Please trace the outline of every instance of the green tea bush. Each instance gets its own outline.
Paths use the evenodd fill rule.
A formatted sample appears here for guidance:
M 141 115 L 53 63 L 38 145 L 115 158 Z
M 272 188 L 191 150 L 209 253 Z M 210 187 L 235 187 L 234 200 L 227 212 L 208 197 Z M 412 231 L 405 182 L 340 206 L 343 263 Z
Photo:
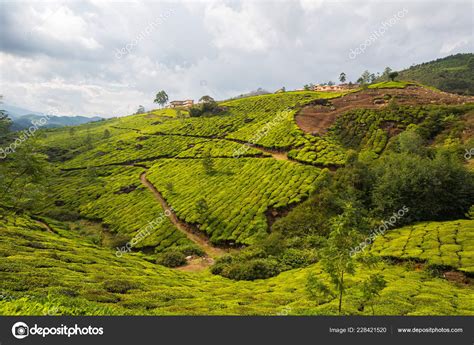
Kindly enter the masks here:
M 160 254 L 157 260 L 157 263 L 164 266 L 174 268 L 174 267 L 178 267 L 183 265 L 186 264 L 186 256 L 182 252 L 172 249 L 168 250 L 167 250 Z

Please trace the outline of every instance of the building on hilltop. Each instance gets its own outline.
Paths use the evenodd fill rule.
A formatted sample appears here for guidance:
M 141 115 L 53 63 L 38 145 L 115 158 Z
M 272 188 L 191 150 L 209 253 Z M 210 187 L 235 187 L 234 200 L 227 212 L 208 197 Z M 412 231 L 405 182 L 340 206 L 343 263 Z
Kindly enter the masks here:
M 349 84 L 329 85 L 322 85 L 318 84 L 313 86 L 313 91 L 340 91 L 350 89 L 357 87 L 358 87 L 358 84 Z
M 188 108 L 194 105 L 194 100 L 185 100 L 181 101 L 177 100 L 175 101 L 171 101 L 169 107 L 170 108 L 174 108 L 181 107 Z

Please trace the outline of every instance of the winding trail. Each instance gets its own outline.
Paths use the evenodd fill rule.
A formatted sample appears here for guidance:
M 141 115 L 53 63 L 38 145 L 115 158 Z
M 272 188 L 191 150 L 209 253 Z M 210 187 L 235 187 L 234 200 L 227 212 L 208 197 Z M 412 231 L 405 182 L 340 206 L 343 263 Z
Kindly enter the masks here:
M 56 234 L 56 232 L 48 225 L 50 224 L 45 223 L 45 222 L 38 219 L 32 217 L 33 220 L 48 231 L 49 232 L 54 233 L 52 234 Z
M 169 210 L 170 214 L 169 218 L 176 228 L 187 236 L 187 238 L 200 247 L 210 259 L 206 259 L 207 265 L 203 266 L 208 266 L 213 263 L 212 258 L 217 258 L 229 252 L 228 250 L 213 246 L 205 235 L 196 228 L 189 224 L 179 219 L 158 190 L 156 188 L 146 177 L 146 171 L 140 174 L 140 182 L 149 189 L 160 204 L 164 210 Z

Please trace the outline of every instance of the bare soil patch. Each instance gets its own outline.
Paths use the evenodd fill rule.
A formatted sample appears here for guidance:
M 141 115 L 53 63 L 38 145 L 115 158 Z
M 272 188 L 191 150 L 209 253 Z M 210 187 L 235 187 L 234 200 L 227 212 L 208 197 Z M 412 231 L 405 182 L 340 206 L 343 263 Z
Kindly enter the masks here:
M 469 103 L 474 101 L 474 96 L 465 96 L 437 91 L 418 86 L 409 86 L 403 89 L 368 89 L 348 94 L 344 96 L 328 100 L 325 102 L 306 106 L 296 115 L 295 119 L 298 126 L 306 133 L 316 135 L 324 135 L 334 122 L 338 116 L 350 110 L 357 109 L 379 109 L 388 105 L 391 99 L 395 100 L 398 105 L 412 105 L 443 104 L 448 105 Z

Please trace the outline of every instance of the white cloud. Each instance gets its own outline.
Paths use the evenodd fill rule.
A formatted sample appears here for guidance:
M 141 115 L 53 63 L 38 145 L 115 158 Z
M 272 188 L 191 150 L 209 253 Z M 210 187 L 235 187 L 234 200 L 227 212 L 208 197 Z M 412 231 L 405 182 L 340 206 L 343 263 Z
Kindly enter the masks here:
M 218 49 L 241 50 L 247 52 L 261 52 L 268 49 L 277 42 L 277 35 L 268 18 L 258 10 L 258 6 L 256 2 L 245 2 L 240 9 L 234 9 L 224 3 L 216 3 L 209 5 L 205 12 L 204 20 L 208 29 L 213 36 L 212 42 Z
M 466 37 L 450 42 L 444 42 L 440 50 L 440 53 L 445 54 L 453 53 L 456 50 L 460 48 L 468 45 L 470 41 L 468 37 Z
M 355 81 L 363 70 L 380 71 L 387 65 L 397 69 L 454 53 L 472 51 L 472 4 L 468 1 L 454 1 L 440 6 L 438 2 L 427 0 L 411 1 L 328 1 L 318 0 L 282 1 L 235 1 L 219 0 L 204 2 L 109 2 L 93 0 L 66 2 L 2 2 L 0 14 L 0 87 L 7 103 L 42 112 L 53 106 L 70 115 L 102 115 L 109 116 L 133 112 L 140 103 L 151 108 L 154 94 L 164 88 L 172 99 L 189 98 L 196 99 L 205 94 L 222 99 L 260 87 L 273 91 L 284 85 L 289 89 L 301 87 L 305 83 L 333 80 L 343 71 Z M 408 14 L 354 60 L 348 58 L 349 51 L 363 42 L 381 22 L 406 7 Z M 142 38 L 125 57 L 116 59 L 116 51 L 138 37 L 148 24 L 171 9 L 173 13 Z

